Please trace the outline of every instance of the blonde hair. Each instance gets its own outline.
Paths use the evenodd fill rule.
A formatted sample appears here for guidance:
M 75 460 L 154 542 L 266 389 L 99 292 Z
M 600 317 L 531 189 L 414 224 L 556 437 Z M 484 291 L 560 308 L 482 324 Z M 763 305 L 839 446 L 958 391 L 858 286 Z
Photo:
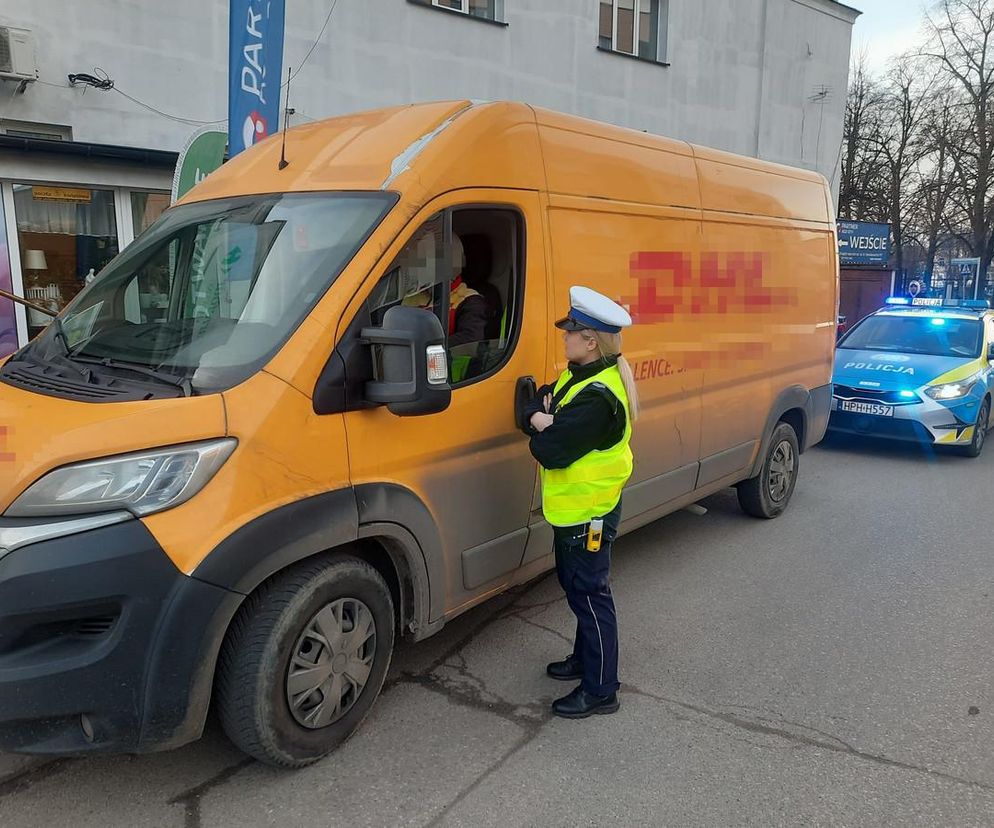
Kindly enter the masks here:
M 633 422 L 639 418 L 640 406 L 637 389 L 632 370 L 628 362 L 622 354 L 622 338 L 620 333 L 612 333 L 590 330 L 582 330 L 581 335 L 588 341 L 596 341 L 600 359 L 606 360 L 617 356 L 617 365 L 628 400 L 630 415 Z

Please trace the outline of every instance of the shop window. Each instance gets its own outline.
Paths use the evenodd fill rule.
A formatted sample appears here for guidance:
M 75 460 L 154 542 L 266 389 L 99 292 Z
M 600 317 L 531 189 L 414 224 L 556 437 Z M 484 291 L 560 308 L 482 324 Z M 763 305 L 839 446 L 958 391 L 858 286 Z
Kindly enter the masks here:
M 62 186 L 38 186 L 14 184 L 14 202 L 25 297 L 59 312 L 118 252 L 118 235 L 115 214 L 114 191 Z M 29 335 L 35 336 L 50 320 L 39 312 L 28 310 Z
M 18 345 L 15 311 L 13 302 L 8 299 L 0 298 L 0 357 L 4 357 L 15 351 Z M 3 202 L 0 198 L 0 288 L 8 292 L 13 291 L 9 251 Z
M 136 237 L 145 231 L 170 205 L 170 193 L 131 191 L 131 204 L 134 233 Z
M 667 59 L 667 43 L 669 0 L 601 0 L 599 7 L 599 48 L 653 62 L 665 63 Z

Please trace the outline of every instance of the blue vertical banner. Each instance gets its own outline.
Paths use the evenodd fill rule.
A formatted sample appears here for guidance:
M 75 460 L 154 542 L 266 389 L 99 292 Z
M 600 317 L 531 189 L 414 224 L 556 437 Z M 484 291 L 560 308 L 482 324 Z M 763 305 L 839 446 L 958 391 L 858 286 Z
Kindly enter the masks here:
M 285 0 L 230 0 L 229 13 L 229 92 L 228 113 L 229 157 L 233 157 L 278 130 L 285 20 Z

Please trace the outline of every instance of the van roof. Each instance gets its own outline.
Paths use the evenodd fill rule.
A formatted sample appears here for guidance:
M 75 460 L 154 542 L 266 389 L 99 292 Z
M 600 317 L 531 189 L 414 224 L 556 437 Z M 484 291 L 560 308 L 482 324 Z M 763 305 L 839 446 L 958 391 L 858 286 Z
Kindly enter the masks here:
M 187 201 L 275 192 L 396 190 L 416 205 L 441 192 L 462 187 L 494 187 L 536 190 L 633 202 L 799 219 L 827 223 L 833 219 L 826 180 L 819 174 L 702 147 L 663 137 L 518 103 L 459 100 L 414 104 L 339 116 L 291 128 L 285 133 L 288 167 L 278 170 L 283 135 L 274 135 L 223 165 L 183 199 Z

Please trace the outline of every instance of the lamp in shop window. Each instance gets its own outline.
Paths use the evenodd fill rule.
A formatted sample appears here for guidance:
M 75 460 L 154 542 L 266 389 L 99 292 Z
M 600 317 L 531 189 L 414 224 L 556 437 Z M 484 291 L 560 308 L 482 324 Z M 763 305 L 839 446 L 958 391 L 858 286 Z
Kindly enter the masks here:
M 45 251 L 34 249 L 25 250 L 24 267 L 26 271 L 34 276 L 33 281 L 38 282 L 42 277 L 42 272 L 47 270 L 47 263 Z
M 53 287 L 56 292 L 58 287 L 52 286 L 45 288 L 40 284 L 48 268 L 45 250 L 25 250 L 23 265 L 24 269 L 30 276 L 30 285 L 25 287 L 25 294 L 27 298 L 51 307 L 53 302 L 43 300 L 52 298 Z M 49 318 L 39 311 L 28 309 L 28 325 L 35 327 L 42 327 L 48 324 Z M 57 310 L 57 305 L 51 309 Z

